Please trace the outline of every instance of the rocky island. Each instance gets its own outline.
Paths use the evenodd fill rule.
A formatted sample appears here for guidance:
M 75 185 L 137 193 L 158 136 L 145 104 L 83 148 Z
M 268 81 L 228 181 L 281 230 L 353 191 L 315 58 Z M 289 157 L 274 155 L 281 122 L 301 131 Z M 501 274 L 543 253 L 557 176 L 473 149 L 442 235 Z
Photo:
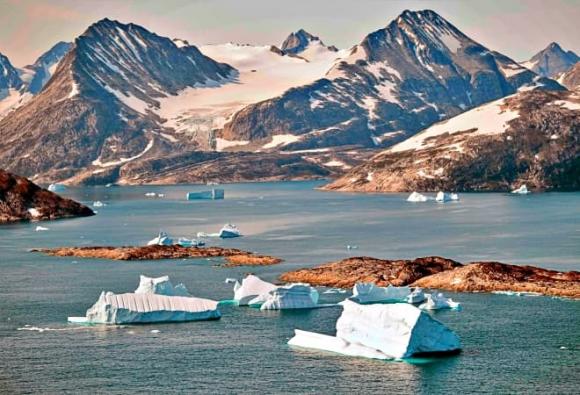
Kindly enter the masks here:
M 35 220 L 48 220 L 71 217 L 94 215 L 94 212 L 89 208 L 79 203 L 67 198 L 63 198 L 56 194 L 40 187 L 26 178 L 15 175 L 0 168 L 0 223 Z
M 408 260 L 386 260 L 368 257 L 354 257 L 308 269 L 302 269 L 285 273 L 279 279 L 286 282 L 306 282 L 314 285 L 344 288 L 349 288 L 358 282 L 369 282 L 382 286 L 402 286 L 406 285 L 461 292 L 488 292 L 503 291 L 536 293 L 546 295 L 580 299 L 580 271 L 561 272 L 530 266 L 511 265 L 498 262 L 475 262 L 464 264 L 445 258 L 432 256 Z
M 52 256 L 69 257 L 94 258 L 100 259 L 123 260 L 127 261 L 138 260 L 181 259 L 186 258 L 213 258 L 224 257 L 228 263 L 223 266 L 246 266 L 269 265 L 280 263 L 282 260 L 276 257 L 260 255 L 255 255 L 251 252 L 231 248 L 211 247 L 184 247 L 177 245 L 152 245 L 148 246 L 123 246 L 119 247 L 107 246 L 65 247 L 46 249 L 33 249 L 32 252 L 41 252 Z

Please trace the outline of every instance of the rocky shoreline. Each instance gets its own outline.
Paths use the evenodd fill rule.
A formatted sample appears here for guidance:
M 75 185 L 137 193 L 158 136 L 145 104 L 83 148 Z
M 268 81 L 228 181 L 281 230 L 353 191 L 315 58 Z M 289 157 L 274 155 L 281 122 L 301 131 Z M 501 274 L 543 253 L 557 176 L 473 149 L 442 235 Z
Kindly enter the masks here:
M 354 257 L 316 267 L 288 272 L 281 275 L 280 280 L 286 282 L 305 282 L 315 285 L 342 288 L 349 288 L 358 282 L 371 282 L 381 286 L 402 286 L 406 285 L 419 287 L 461 292 L 487 292 L 504 291 L 536 293 L 545 295 L 580 299 L 580 271 L 561 272 L 530 266 L 521 266 L 495 262 L 475 262 L 464 264 L 441 257 L 425 257 L 412 260 L 386 260 L 368 257 Z
M 173 259 L 196 258 L 214 258 L 223 257 L 228 262 L 223 265 L 227 267 L 238 266 L 252 266 L 273 265 L 283 261 L 276 257 L 261 255 L 254 255 L 253 253 L 237 249 L 216 247 L 184 247 L 177 245 L 164 246 L 162 245 L 153 245 L 151 246 L 120 246 L 122 247 L 106 246 L 69 247 L 49 248 L 42 248 L 32 249 L 31 252 L 41 252 L 52 256 L 90 258 L 131 261 L 136 260 L 150 260 Z

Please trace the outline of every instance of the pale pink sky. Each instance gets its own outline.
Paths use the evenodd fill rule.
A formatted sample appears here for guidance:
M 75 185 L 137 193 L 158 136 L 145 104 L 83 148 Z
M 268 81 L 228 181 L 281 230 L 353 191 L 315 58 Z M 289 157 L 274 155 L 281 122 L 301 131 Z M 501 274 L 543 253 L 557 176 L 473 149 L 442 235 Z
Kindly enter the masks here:
M 58 41 L 72 41 L 92 23 L 105 17 L 139 24 L 160 35 L 183 38 L 194 44 L 232 42 L 263 44 L 280 44 L 289 32 L 302 28 L 321 37 L 326 43 L 345 48 L 360 42 L 366 34 L 383 27 L 404 10 L 434 9 L 469 36 L 490 48 L 501 52 L 517 60 L 524 60 L 553 41 L 559 42 L 565 49 L 580 50 L 580 0 L 314 0 L 168 0 L 160 1 L 138 0 L 0 0 L 0 52 L 6 55 L 16 67 L 31 63 L 41 54 Z

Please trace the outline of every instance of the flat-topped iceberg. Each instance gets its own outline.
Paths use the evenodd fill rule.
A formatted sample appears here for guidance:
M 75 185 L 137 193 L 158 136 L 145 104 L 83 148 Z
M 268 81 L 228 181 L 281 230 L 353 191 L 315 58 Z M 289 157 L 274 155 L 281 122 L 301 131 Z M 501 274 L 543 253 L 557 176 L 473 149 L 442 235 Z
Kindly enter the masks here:
M 302 331 L 298 331 L 288 344 L 296 346 L 318 349 L 340 353 L 345 355 L 384 359 L 401 359 L 430 354 L 458 352 L 461 347 L 459 337 L 444 325 L 416 307 L 405 303 L 362 305 L 346 299 L 340 304 L 345 308 L 336 325 L 337 332 L 335 337 Z
M 436 294 L 426 294 L 426 301 L 419 306 L 420 309 L 425 310 L 453 309 L 459 309 L 461 303 L 455 302 L 450 298 L 446 298 L 441 292 Z
M 97 302 L 87 310 L 84 321 L 81 317 L 70 317 L 68 321 L 78 323 L 123 324 L 193 321 L 218 319 L 222 316 L 217 308 L 218 302 L 212 300 L 192 297 L 174 296 L 168 296 L 149 293 L 135 293 L 115 294 L 111 292 L 102 292 Z
M 426 202 L 430 200 L 433 200 L 433 198 L 429 197 L 417 192 L 412 192 L 407 199 L 408 202 Z
M 147 245 L 172 245 L 174 241 L 170 238 L 166 232 L 160 231 L 157 237 L 156 237 L 148 242 Z
M 450 193 L 439 191 L 436 196 L 435 200 L 438 202 L 443 203 L 451 201 L 457 201 L 460 199 L 459 198 L 458 194 L 454 193 Z
M 350 299 L 359 303 L 365 304 L 372 303 L 406 302 L 406 298 L 411 294 L 410 288 L 406 286 L 402 287 L 395 287 L 391 285 L 387 287 L 379 287 L 372 283 L 357 283 L 353 288 L 353 295 Z
M 258 277 L 254 275 L 248 275 L 243 279 L 241 284 L 236 281 L 234 288 L 234 300 L 240 305 L 248 305 L 251 300 L 261 295 L 267 294 L 269 292 L 277 288 L 277 286 L 268 282 L 262 280 Z
M 528 186 L 524 184 L 518 188 L 510 192 L 513 194 L 529 194 L 530 192 L 527 187 Z
M 317 290 L 307 284 L 296 283 L 283 286 L 277 287 L 272 290 L 253 299 L 248 303 L 250 306 L 259 305 L 261 310 L 273 310 L 294 309 L 315 308 L 318 302 L 319 294 Z
M 169 276 L 164 276 L 156 278 L 152 278 L 142 275 L 140 277 L 140 282 L 138 287 L 135 291 L 136 294 L 155 294 L 169 296 L 190 296 L 188 291 L 184 284 L 180 283 L 175 286 L 170 282 Z

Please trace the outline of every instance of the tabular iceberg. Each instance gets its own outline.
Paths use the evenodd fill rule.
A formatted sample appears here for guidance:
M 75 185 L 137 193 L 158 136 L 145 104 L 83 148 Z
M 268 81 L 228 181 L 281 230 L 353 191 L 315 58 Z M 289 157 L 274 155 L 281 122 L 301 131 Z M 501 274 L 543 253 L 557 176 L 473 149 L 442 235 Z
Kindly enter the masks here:
M 410 288 L 406 286 L 402 287 L 395 287 L 391 285 L 387 287 L 379 287 L 372 283 L 357 283 L 353 288 L 353 295 L 350 299 L 359 303 L 365 304 L 372 303 L 404 302 L 406 302 L 406 298 L 411 294 Z
M 319 297 L 318 291 L 314 288 L 306 284 L 296 283 L 278 287 L 249 301 L 248 305 L 260 305 L 260 310 L 277 310 L 290 309 L 315 308 L 317 305 Z
M 416 307 L 406 303 L 363 305 L 347 300 L 340 304 L 345 308 L 336 325 L 337 330 L 336 337 L 301 331 L 296 331 L 296 335 L 288 343 L 292 345 L 336 352 L 347 355 L 383 359 L 401 359 L 437 353 L 451 353 L 460 351 L 460 341 L 456 334 L 444 325 Z
M 436 294 L 426 294 L 426 302 L 420 305 L 419 308 L 423 310 L 429 310 L 450 309 L 456 309 L 460 308 L 460 303 L 454 301 L 450 298 L 446 298 L 441 292 Z
M 184 284 L 180 283 L 175 286 L 170 282 L 169 276 L 164 276 L 156 278 L 152 278 L 142 275 L 140 277 L 140 282 L 138 287 L 135 291 L 136 294 L 155 294 L 169 296 L 190 296 L 188 291 Z
M 271 291 L 277 288 L 277 286 L 262 280 L 258 277 L 254 275 L 249 275 L 243 279 L 241 284 L 236 281 L 234 288 L 234 300 L 240 305 L 248 305 L 251 300 L 261 295 L 266 294 Z
M 433 199 L 422 194 L 417 192 L 412 192 L 407 199 L 408 202 L 426 202 L 430 200 L 432 200 Z
M 137 293 L 115 294 L 111 292 L 102 292 L 97 302 L 87 310 L 85 322 L 89 323 L 114 324 L 169 322 L 193 321 L 219 319 L 221 315 L 217 308 L 218 302 L 211 300 L 193 297 L 169 296 L 146 293 Z M 70 317 L 69 322 L 82 322 L 76 317 Z

